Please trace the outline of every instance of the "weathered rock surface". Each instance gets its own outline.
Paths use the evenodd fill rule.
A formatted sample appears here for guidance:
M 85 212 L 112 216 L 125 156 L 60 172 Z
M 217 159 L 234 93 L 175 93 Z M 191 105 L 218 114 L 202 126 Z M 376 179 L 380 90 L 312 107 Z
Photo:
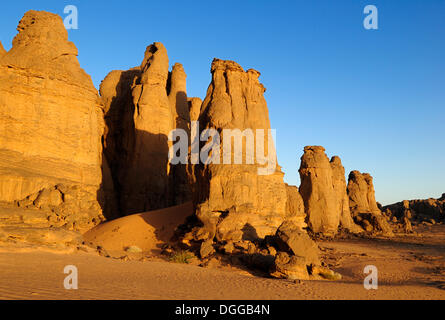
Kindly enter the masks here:
M 286 221 L 278 229 L 273 239 L 278 251 L 275 258 L 273 265 L 270 270 L 270 275 L 276 278 L 283 278 L 295 280 L 318 279 L 338 280 L 342 276 L 329 269 L 321 266 L 321 262 L 319 257 L 320 253 L 318 246 L 314 241 L 293 222 Z
M 112 71 L 103 81 L 100 88 L 100 93 L 105 104 L 107 131 L 105 141 L 105 154 L 110 166 L 115 187 L 119 196 L 118 200 L 121 213 L 125 215 L 158 209 L 186 202 L 191 197 L 184 165 L 171 166 L 168 161 L 168 154 L 170 145 L 169 134 L 173 129 L 180 128 L 189 133 L 189 124 L 190 120 L 188 100 L 186 93 L 186 75 L 181 64 L 175 64 L 171 73 L 169 73 L 169 62 L 166 48 L 158 42 L 147 47 L 144 59 L 140 66 L 127 71 Z
M 373 184 L 373 178 L 367 173 L 361 173 L 358 171 L 352 171 L 349 176 L 348 183 L 348 193 L 351 212 L 356 223 L 360 225 L 364 229 L 369 232 L 379 232 L 384 234 L 390 237 L 393 233 L 386 219 L 378 207 L 375 198 L 375 192 Z
M 287 200 L 286 211 L 289 215 L 288 221 L 292 221 L 299 227 L 303 230 L 303 229 L 307 228 L 305 208 L 304 207 L 304 202 L 298 189 L 296 186 L 291 186 L 286 184 Z
M 334 191 L 336 195 L 336 199 L 338 204 L 338 212 L 340 212 L 340 226 L 354 233 L 359 233 L 364 230 L 357 225 L 356 225 L 352 218 L 350 209 L 349 204 L 349 198 L 347 192 L 347 188 L 345 174 L 345 170 L 342 164 L 341 159 L 337 156 L 332 157 L 330 162 L 332 170 Z
M 412 225 L 410 220 L 412 217 L 412 211 L 410 210 L 410 206 L 409 201 L 405 201 L 407 200 L 403 201 L 403 209 L 402 220 L 404 228 L 404 232 L 406 233 L 410 233 L 413 232 Z
M 75 248 L 82 245 L 82 237 L 80 233 L 69 230 L 61 222 L 56 215 L 51 216 L 51 221 L 49 224 L 46 212 L 39 210 L 11 208 L 3 208 L 0 208 L 0 247 L 12 248 L 16 247 L 41 248 L 48 248 L 58 250 L 64 250 L 70 247 Z
M 280 251 L 286 252 L 304 259 L 306 264 L 309 265 L 311 264 L 318 265 L 320 264 L 319 255 L 319 251 L 318 247 L 314 241 L 310 238 L 308 234 L 300 230 L 296 224 L 292 222 L 286 221 L 279 228 L 276 233 L 275 237 L 275 241 L 277 244 L 279 252 Z
M 190 120 L 193 121 L 198 121 L 200 114 L 201 111 L 202 101 L 200 98 L 193 97 L 188 99 L 189 108 Z
M 323 147 L 319 146 L 307 146 L 304 150 L 304 154 L 301 159 L 301 165 L 299 170 L 301 181 L 300 192 L 303 199 L 310 229 L 315 233 L 331 236 L 336 234 L 340 225 L 352 232 L 358 232 L 361 230 L 353 223 L 349 209 L 349 203 L 346 192 L 346 184 L 344 170 L 339 157 L 333 157 L 330 162 Z
M 60 17 L 54 14 L 38 11 L 28 11 L 20 22 L 17 29 L 19 32 L 13 41 L 12 49 L 8 52 L 0 49 L 0 200 L 6 208 L 15 204 L 21 207 L 43 210 L 48 216 L 55 215 L 66 224 L 78 230 L 88 229 L 104 219 L 101 206 L 105 200 L 103 191 L 105 180 L 101 169 L 107 165 L 103 163 L 101 138 L 104 130 L 103 110 L 91 79 L 81 68 L 77 59 L 77 50 L 74 44 L 68 41 L 68 34 Z
M 5 53 L 6 55 L 6 51 L 3 46 L 1 42 L 0 43 L 0 57 L 4 55 Z
M 173 67 L 168 80 L 168 85 L 167 90 L 169 102 L 174 123 L 174 128 L 182 129 L 189 132 L 190 128 L 190 114 L 189 103 L 186 92 L 186 80 L 187 76 L 182 65 L 177 62 Z
M 403 223 L 409 231 L 412 222 L 420 223 L 423 222 L 430 222 L 432 219 L 436 222 L 445 222 L 445 194 L 443 194 L 441 198 L 437 199 L 432 198 L 424 200 L 407 200 L 383 207 L 383 211 L 393 218 L 396 218 L 399 223 Z
M 334 235 L 337 233 L 340 221 L 340 215 L 339 206 L 333 183 L 333 177 L 331 165 L 323 147 L 319 146 L 308 146 L 304 148 L 304 154 L 301 159 L 300 174 L 301 184 L 299 189 L 305 204 L 305 208 L 308 219 L 308 225 L 314 233 L 321 233 L 327 235 Z
M 204 225 L 204 231 L 200 231 L 196 238 L 202 240 L 213 239 L 215 236 L 217 241 L 236 241 L 263 238 L 267 235 L 272 235 L 287 217 L 286 207 L 287 197 L 286 189 L 283 179 L 283 174 L 278 166 L 273 166 L 270 175 L 259 175 L 258 168 L 262 166 L 254 159 L 253 164 L 248 164 L 246 158 L 246 145 L 242 148 L 243 160 L 242 164 L 233 164 L 234 158 L 230 164 L 223 164 L 223 157 L 218 157 L 220 164 L 214 163 L 195 165 L 192 180 L 196 181 L 194 189 L 194 201 L 197 211 L 197 216 Z M 202 105 L 199 119 L 201 132 L 206 129 L 214 129 L 220 132 L 224 129 L 254 130 L 265 129 L 265 155 L 270 153 L 276 165 L 276 156 L 273 144 L 269 148 L 267 142 L 267 135 L 270 128 L 267 104 L 264 98 L 265 89 L 258 79 L 260 73 L 254 70 L 245 71 L 235 62 L 215 59 L 212 64 L 212 81 L 208 89 L 207 95 Z M 230 145 L 229 137 L 221 136 L 221 147 L 225 142 Z M 240 154 L 241 150 L 235 151 L 232 144 L 231 152 L 226 154 L 233 157 L 235 153 Z M 246 144 L 251 149 L 253 144 Z

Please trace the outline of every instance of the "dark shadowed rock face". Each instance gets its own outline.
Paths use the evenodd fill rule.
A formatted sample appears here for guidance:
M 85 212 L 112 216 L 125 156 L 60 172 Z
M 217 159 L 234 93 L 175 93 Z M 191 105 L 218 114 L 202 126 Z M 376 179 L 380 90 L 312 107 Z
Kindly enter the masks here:
M 104 80 L 101 85 L 100 92 L 105 105 L 107 130 L 105 140 L 105 154 L 109 162 L 116 190 L 119 195 L 118 200 L 122 215 L 153 210 L 183 203 L 191 199 L 185 165 L 170 165 L 168 158 L 169 147 L 173 144 L 168 138 L 171 131 L 177 128 L 184 129 L 189 135 L 189 107 L 186 92 L 186 75 L 181 64 L 175 64 L 171 73 L 169 73 L 169 62 L 166 49 L 161 43 L 155 43 L 147 48 L 143 62 L 140 66 L 127 71 L 112 71 Z
M 212 239 L 216 236 L 217 241 L 236 241 L 246 238 L 251 239 L 273 234 L 287 216 L 286 207 L 287 198 L 286 189 L 283 179 L 283 174 L 278 166 L 274 167 L 270 175 L 258 175 L 258 160 L 251 164 L 247 164 L 243 156 L 243 164 L 223 164 L 223 155 L 221 151 L 220 164 L 195 165 L 192 179 L 195 183 L 194 203 L 197 209 L 197 216 L 204 224 L 206 238 Z M 258 79 L 260 73 L 254 70 L 245 71 L 235 62 L 215 59 L 211 66 L 212 80 L 201 108 L 199 119 L 200 131 L 211 128 L 220 132 L 224 129 L 254 130 L 265 129 L 265 154 L 269 154 L 267 136 L 270 125 L 267 106 L 264 96 L 265 89 Z M 231 157 L 233 161 L 234 150 L 232 141 Z M 221 134 L 221 147 L 226 140 Z M 243 146 L 244 155 L 247 147 Z M 196 118 L 195 110 L 192 118 Z
M 375 192 L 373 184 L 373 178 L 367 173 L 361 173 L 358 171 L 352 171 L 349 176 L 348 183 L 348 192 L 350 207 L 350 209 L 355 221 L 367 231 L 370 232 L 379 232 L 389 236 L 393 234 L 391 228 L 379 208 L 375 199 Z

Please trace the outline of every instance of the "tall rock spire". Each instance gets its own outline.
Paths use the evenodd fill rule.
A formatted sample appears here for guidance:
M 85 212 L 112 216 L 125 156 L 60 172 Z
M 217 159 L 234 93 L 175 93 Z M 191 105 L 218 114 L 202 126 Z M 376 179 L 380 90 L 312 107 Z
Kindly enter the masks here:
M 267 143 L 270 126 L 268 108 L 264 95 L 265 89 L 258 79 L 260 73 L 254 70 L 244 71 L 237 62 L 215 59 L 211 67 L 212 79 L 200 111 L 199 122 L 201 133 L 207 129 L 221 133 L 219 151 L 218 162 L 195 165 L 194 175 L 196 186 L 194 195 L 198 218 L 204 223 L 205 232 L 200 232 L 198 237 L 211 243 L 216 236 L 216 241 L 238 241 L 242 239 L 250 239 L 261 238 L 275 233 L 277 229 L 287 217 L 286 206 L 287 196 L 286 187 L 283 180 L 283 174 L 276 163 L 275 145 Z M 247 151 L 255 148 L 252 141 L 245 137 L 246 143 L 236 152 L 230 136 L 225 136 L 224 129 L 231 129 L 240 131 L 249 130 L 255 135 L 257 129 L 264 129 L 265 136 L 256 139 L 265 139 L 265 154 L 271 154 L 275 164 L 269 175 L 258 175 L 258 168 L 262 166 L 256 161 L 248 162 Z M 234 164 L 234 156 L 242 154 L 242 163 Z M 227 150 L 223 145 L 232 145 L 231 150 Z M 230 156 L 230 163 L 223 161 Z M 194 119 L 197 112 L 193 111 Z
M 175 64 L 171 73 L 169 73 L 169 61 L 167 51 L 162 43 L 157 42 L 147 47 L 143 60 L 140 66 L 127 71 L 113 71 L 102 82 L 100 92 L 105 104 L 107 128 L 105 153 L 110 164 L 114 182 L 117 191 L 120 210 L 123 215 L 148 211 L 163 208 L 191 200 L 185 167 L 183 165 L 171 166 L 168 160 L 169 147 L 173 144 L 168 139 L 171 131 L 177 128 L 183 128 L 188 134 L 190 117 L 186 91 L 186 75 L 181 64 Z

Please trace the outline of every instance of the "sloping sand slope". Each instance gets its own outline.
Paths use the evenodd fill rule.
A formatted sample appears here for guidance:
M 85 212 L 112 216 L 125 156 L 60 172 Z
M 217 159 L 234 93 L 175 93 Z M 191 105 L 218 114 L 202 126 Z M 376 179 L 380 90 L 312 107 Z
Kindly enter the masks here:
M 100 225 L 87 232 L 84 236 L 85 241 L 101 247 L 110 252 L 123 251 L 130 247 L 135 246 L 149 253 L 159 253 L 161 245 L 170 240 L 174 233 L 175 228 L 184 223 L 186 218 L 193 214 L 193 204 L 191 202 L 178 206 L 169 208 L 145 213 L 132 215 L 111 221 Z

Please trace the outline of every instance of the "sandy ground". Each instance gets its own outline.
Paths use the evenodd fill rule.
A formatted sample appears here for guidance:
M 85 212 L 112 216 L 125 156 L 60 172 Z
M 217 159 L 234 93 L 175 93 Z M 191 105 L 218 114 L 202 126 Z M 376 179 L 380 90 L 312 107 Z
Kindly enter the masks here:
M 11 252 L 0 252 L 0 299 L 165 299 L 184 300 L 202 299 L 206 300 L 221 299 L 388 299 L 445 299 L 445 226 L 441 226 L 422 227 L 423 236 L 397 237 L 391 240 L 383 239 L 368 240 L 370 239 L 339 240 L 319 243 L 324 251 L 326 260 L 332 268 L 343 274 L 343 280 L 335 282 L 325 281 L 305 281 L 298 283 L 285 280 L 268 279 L 229 271 L 161 261 L 125 261 L 107 258 L 92 253 L 58 254 L 38 251 L 25 253 Z M 66 276 L 63 272 L 65 265 L 75 265 L 79 272 L 79 290 L 65 290 L 63 284 Z M 366 265 L 375 265 L 378 269 L 379 285 L 377 290 L 366 290 L 362 284 L 365 277 L 363 270 Z

